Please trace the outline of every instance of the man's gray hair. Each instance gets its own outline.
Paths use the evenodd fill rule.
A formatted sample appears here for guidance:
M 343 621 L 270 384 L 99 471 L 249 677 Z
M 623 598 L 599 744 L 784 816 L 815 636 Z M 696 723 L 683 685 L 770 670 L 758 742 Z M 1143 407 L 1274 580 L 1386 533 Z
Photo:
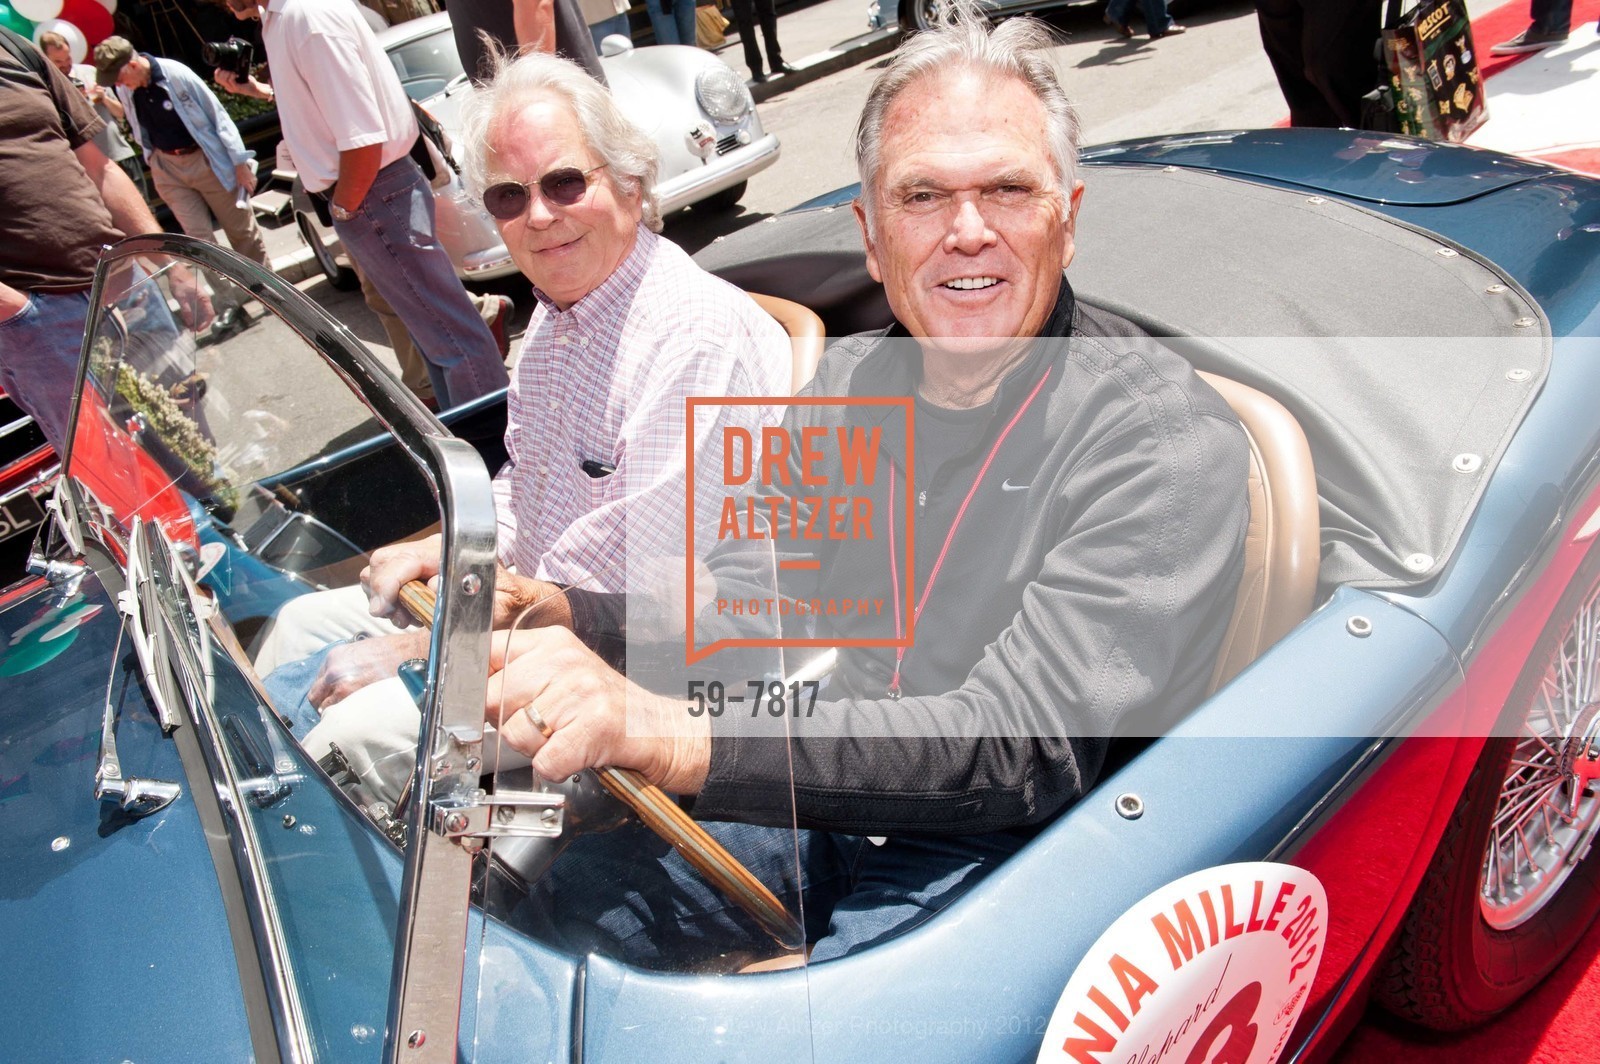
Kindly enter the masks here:
M 940 25 L 914 35 L 901 45 L 871 88 L 856 130 L 856 161 L 863 188 L 861 198 L 870 226 L 874 219 L 885 117 L 902 93 L 921 78 L 965 69 L 993 77 L 1011 77 L 1023 82 L 1043 105 L 1046 115 L 1046 138 L 1065 200 L 1075 182 L 1080 131 L 1078 114 L 1062 88 L 1047 52 L 1057 42 L 1048 27 L 1034 18 L 1009 18 L 992 28 L 969 0 L 946 0 Z M 983 100 L 973 100 L 974 109 L 982 109 Z
M 659 203 L 654 191 L 660 161 L 655 143 L 623 114 L 609 91 L 573 62 L 547 54 L 532 53 L 513 58 L 494 50 L 492 77 L 475 91 L 462 112 L 463 177 L 470 195 L 480 199 L 491 175 L 504 172 L 493 167 L 489 135 L 495 124 L 538 98 L 551 94 L 565 100 L 571 107 L 584 138 L 622 191 L 640 194 L 644 224 L 658 233 L 662 226 Z M 542 175 L 516 174 L 517 180 L 535 180 Z
M 54 31 L 45 31 L 38 36 L 37 44 L 41 52 L 53 48 L 58 48 L 70 50 L 70 45 L 64 35 Z

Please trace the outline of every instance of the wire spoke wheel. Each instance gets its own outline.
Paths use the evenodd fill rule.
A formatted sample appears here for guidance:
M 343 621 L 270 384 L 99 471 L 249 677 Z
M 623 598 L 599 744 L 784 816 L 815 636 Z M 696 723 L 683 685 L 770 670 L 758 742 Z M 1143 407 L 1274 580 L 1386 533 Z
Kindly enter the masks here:
M 1397 1015 L 1436 1029 L 1455 1030 L 1485 1021 L 1512 1005 L 1559 965 L 1600 910 L 1600 862 L 1593 857 L 1593 844 L 1600 831 L 1600 797 L 1589 795 L 1583 779 L 1574 786 L 1569 769 L 1590 750 L 1600 691 L 1600 548 L 1593 548 L 1584 559 L 1529 654 L 1493 734 L 1485 742 L 1375 986 L 1374 998 Z
M 1496 930 L 1511 930 L 1538 914 L 1557 892 L 1593 842 L 1600 820 L 1600 797 L 1581 795 L 1573 812 L 1572 789 L 1561 768 L 1562 753 L 1583 711 L 1600 698 L 1600 587 L 1591 590 L 1574 615 L 1537 688 L 1512 755 L 1490 828 L 1481 871 L 1480 907 L 1485 921 Z

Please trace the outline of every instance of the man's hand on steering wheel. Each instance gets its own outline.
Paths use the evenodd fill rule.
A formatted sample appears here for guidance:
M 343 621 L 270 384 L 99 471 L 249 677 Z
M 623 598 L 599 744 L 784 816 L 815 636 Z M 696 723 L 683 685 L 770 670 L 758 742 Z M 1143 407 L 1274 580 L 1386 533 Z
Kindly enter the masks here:
M 690 718 L 681 702 L 650 693 L 614 671 L 565 627 L 530 628 L 494 636 L 486 708 L 487 720 L 496 723 L 503 741 L 532 758 L 535 770 L 547 779 L 561 779 L 590 767 L 632 768 L 669 793 L 697 794 L 705 782 L 710 762 L 710 731 L 705 719 Z
M 373 616 L 387 619 L 402 629 L 418 624 L 418 620 L 400 601 L 400 590 L 406 583 L 416 580 L 426 583 L 436 578 L 440 568 L 442 536 L 435 534 L 423 539 L 392 544 L 373 551 L 368 564 L 360 573 L 360 581 L 369 598 L 369 611 Z
M 400 588 L 412 581 L 420 581 L 436 588 L 442 550 L 442 537 L 436 534 L 423 539 L 393 544 L 375 550 L 359 578 L 368 595 L 370 612 L 403 628 L 418 624 L 417 618 L 400 602 Z M 570 615 L 556 585 L 520 576 L 501 566 L 497 566 L 492 624 L 495 628 L 506 628 L 517 622 L 529 605 L 542 602 L 548 604 L 522 620 L 523 625 L 569 624 Z

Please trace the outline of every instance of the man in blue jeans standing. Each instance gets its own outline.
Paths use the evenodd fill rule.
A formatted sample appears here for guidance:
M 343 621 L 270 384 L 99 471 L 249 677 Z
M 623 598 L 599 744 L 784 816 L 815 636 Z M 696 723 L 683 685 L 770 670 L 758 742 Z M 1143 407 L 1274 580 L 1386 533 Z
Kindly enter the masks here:
M 1140 0 L 1140 8 L 1151 40 L 1186 32 L 1186 27 L 1176 23 L 1168 13 L 1166 0 Z M 1133 38 L 1133 32 L 1128 20 L 1134 5 L 1134 0 L 1109 0 L 1103 20 L 1124 38 Z
M 1497 44 L 1490 49 L 1490 55 L 1502 56 L 1536 52 L 1567 40 L 1570 31 L 1572 0 L 1532 0 L 1530 7 L 1531 24 L 1515 37 Z
M 354 6 L 340 0 L 229 0 L 229 9 L 240 19 L 260 17 L 274 78 L 271 86 L 218 70 L 215 80 L 229 91 L 275 101 L 286 139 L 308 192 L 326 195 L 335 229 L 345 247 L 403 321 L 425 359 L 442 410 L 505 387 L 509 381 L 493 337 L 456 276 L 447 252 L 436 239 L 433 194 L 411 153 L 420 133 L 410 104 L 385 53 Z

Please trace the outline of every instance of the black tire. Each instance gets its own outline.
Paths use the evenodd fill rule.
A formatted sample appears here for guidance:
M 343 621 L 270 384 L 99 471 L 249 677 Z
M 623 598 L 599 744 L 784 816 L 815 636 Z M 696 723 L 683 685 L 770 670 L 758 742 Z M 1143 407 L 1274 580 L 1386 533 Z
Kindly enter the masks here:
M 899 26 L 903 33 L 922 32 L 933 28 L 937 25 L 945 5 L 944 0 L 902 0 L 900 7 Z
M 1575 819 L 1571 834 L 1570 852 L 1588 852 L 1568 871 L 1557 850 L 1539 850 L 1540 865 L 1554 870 L 1525 881 L 1544 885 L 1521 894 L 1520 861 L 1511 863 L 1512 892 L 1485 890 L 1491 868 L 1507 872 L 1504 847 L 1490 863 L 1491 831 L 1503 792 L 1557 777 L 1512 761 L 1541 761 L 1544 754 L 1527 723 L 1544 717 L 1534 709 L 1553 706 L 1567 719 L 1583 706 L 1566 704 L 1598 696 L 1592 662 L 1573 686 L 1588 692 L 1577 699 L 1548 697 L 1547 670 L 1584 640 L 1586 662 L 1600 647 L 1600 635 L 1592 621 L 1600 606 L 1600 549 L 1593 549 L 1583 561 L 1518 677 L 1497 733 L 1487 740 L 1374 989 L 1375 999 L 1400 1017 L 1436 1030 L 1458 1030 L 1486 1021 L 1515 1003 L 1561 963 L 1600 910 L 1600 861 L 1593 846 L 1596 821 L 1600 821 L 1600 797 L 1585 798 Z M 1548 818 L 1528 823 L 1539 811 L 1536 805 L 1525 818 L 1514 818 L 1529 828 L 1524 844 L 1537 844 Z M 1552 795 L 1563 803 L 1571 793 L 1563 783 Z
M 306 214 L 296 211 L 295 218 L 302 238 L 311 249 L 318 267 L 330 285 L 340 291 L 354 291 L 360 287 L 360 279 L 354 269 L 339 263 L 336 256 L 324 243 L 322 231 Z
M 698 211 L 720 211 L 733 208 L 747 191 L 748 181 L 743 181 L 711 195 L 697 202 L 694 206 Z

